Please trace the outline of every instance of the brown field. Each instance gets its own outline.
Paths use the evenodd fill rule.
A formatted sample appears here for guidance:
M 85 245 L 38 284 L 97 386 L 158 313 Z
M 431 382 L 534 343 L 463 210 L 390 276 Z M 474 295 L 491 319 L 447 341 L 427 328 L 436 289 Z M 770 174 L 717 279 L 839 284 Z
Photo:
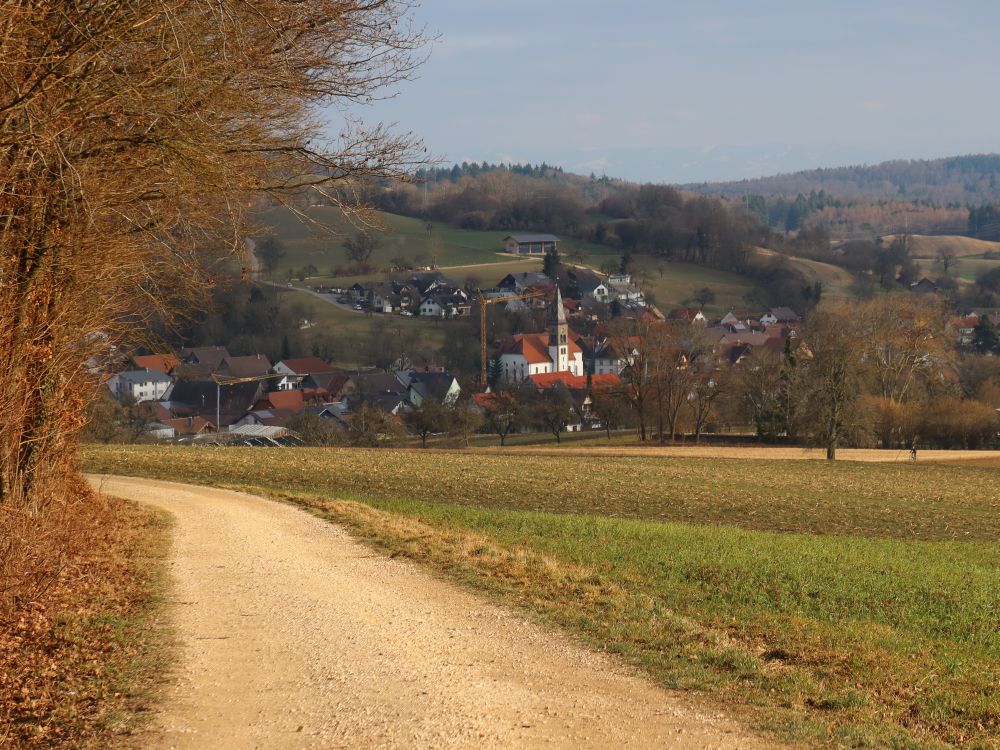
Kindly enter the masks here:
M 837 266 L 819 261 L 791 256 L 785 256 L 791 265 L 799 271 L 808 282 L 820 281 L 826 292 L 835 296 L 847 295 L 847 291 L 854 281 L 853 275 L 846 270 Z M 779 254 L 774 251 L 764 248 L 754 248 L 760 257 L 768 258 Z
M 758 460 L 825 460 L 825 450 L 788 446 L 660 446 L 656 445 L 604 446 L 594 444 L 589 446 L 569 445 L 565 447 L 547 446 L 511 446 L 503 448 L 473 448 L 468 450 L 495 453 L 531 455 L 566 455 L 608 457 L 716 458 Z M 946 450 L 918 450 L 919 463 L 957 463 L 973 465 L 989 465 L 1000 464 L 1000 451 Z M 837 449 L 837 459 L 843 461 L 878 463 L 910 462 L 909 452 L 905 450 L 855 449 Z
M 911 235 L 913 257 L 919 259 L 934 259 L 941 248 L 953 248 L 957 257 L 980 255 L 987 251 L 1000 252 L 1000 243 L 960 236 L 933 236 Z M 884 235 L 882 239 L 884 245 L 892 244 L 896 235 Z
M 531 616 L 567 629 L 600 650 L 618 654 L 665 686 L 699 692 L 802 747 L 969 748 L 1000 750 L 1000 569 L 997 565 L 1000 507 L 994 466 L 964 465 L 964 461 L 1000 461 L 998 452 L 923 452 L 915 464 L 889 451 L 843 451 L 851 460 L 805 460 L 817 454 L 794 448 L 642 448 L 630 443 L 595 444 L 591 448 L 478 450 L 259 449 L 138 446 L 87 447 L 82 458 L 90 471 L 166 478 L 246 490 L 286 500 L 345 526 L 380 551 L 426 564 L 437 573 L 475 587 Z

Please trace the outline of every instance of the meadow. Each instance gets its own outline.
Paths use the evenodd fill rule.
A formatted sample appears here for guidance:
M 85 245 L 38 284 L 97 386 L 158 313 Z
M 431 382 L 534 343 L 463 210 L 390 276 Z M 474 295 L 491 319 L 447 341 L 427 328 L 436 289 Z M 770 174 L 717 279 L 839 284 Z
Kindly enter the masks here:
M 490 264 L 510 264 L 517 259 L 504 252 L 504 238 L 511 232 L 463 230 L 438 222 L 433 222 L 376 211 L 375 218 L 379 225 L 372 230 L 378 241 L 370 263 L 379 268 L 386 268 L 394 258 L 406 258 L 418 265 L 428 265 L 435 261 L 440 268 Z M 357 231 L 335 209 L 319 206 L 307 209 L 306 213 L 316 222 L 332 230 L 333 234 L 327 234 L 311 227 L 285 208 L 273 208 L 262 212 L 259 218 L 285 245 L 286 253 L 271 274 L 272 278 L 284 280 L 290 271 L 312 264 L 318 269 L 318 278 L 329 281 L 332 268 L 351 265 L 342 244 L 343 238 Z M 583 248 L 591 262 L 613 254 L 610 248 L 586 243 Z M 567 253 L 571 240 L 564 243 Z
M 523 455 L 487 451 L 301 450 L 93 447 L 82 457 L 88 471 L 151 476 L 250 490 L 292 502 L 345 526 L 376 548 L 417 561 L 628 660 L 668 687 L 694 690 L 745 717 L 748 722 L 802 746 L 1000 748 L 1000 573 L 996 544 L 1000 537 L 1000 499 L 992 466 L 578 455 Z
M 463 230 L 437 222 L 432 222 L 380 212 L 375 213 L 383 228 L 375 231 L 380 243 L 372 255 L 372 263 L 379 268 L 386 268 L 394 258 L 401 257 L 428 264 L 435 259 L 439 270 L 464 285 L 469 281 L 492 287 L 508 273 L 541 270 L 541 258 L 516 258 L 503 252 L 503 240 L 509 232 Z M 329 207 L 312 207 L 307 212 L 313 219 L 334 230 L 335 236 L 326 236 L 312 229 L 284 208 L 273 208 L 262 213 L 260 218 L 284 242 L 286 253 L 269 277 L 284 282 L 290 272 L 312 264 L 318 272 L 306 280 L 306 286 L 329 285 L 347 287 L 355 283 L 368 283 L 386 278 L 384 273 L 332 276 L 333 268 L 349 265 L 341 239 L 355 230 Z M 667 261 L 645 256 L 635 256 L 635 271 L 645 290 L 652 293 L 660 307 L 668 309 L 690 303 L 697 290 L 708 287 L 715 293 L 715 300 L 705 307 L 707 312 L 721 316 L 731 308 L 746 305 L 746 297 L 757 288 L 753 281 L 741 275 L 691 264 Z M 583 263 L 597 269 L 609 261 L 618 261 L 621 255 L 610 247 L 568 239 L 560 246 L 564 259 L 577 246 L 583 251 Z M 392 274 L 394 278 L 406 278 L 409 273 Z

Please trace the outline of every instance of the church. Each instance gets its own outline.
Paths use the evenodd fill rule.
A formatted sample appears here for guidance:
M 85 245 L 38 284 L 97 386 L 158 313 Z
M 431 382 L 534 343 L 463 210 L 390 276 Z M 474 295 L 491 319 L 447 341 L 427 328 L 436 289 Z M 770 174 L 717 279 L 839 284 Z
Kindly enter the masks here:
M 500 377 L 509 382 L 518 383 L 533 375 L 560 372 L 566 372 L 578 376 L 584 376 L 583 354 L 578 342 L 571 336 L 560 291 L 557 287 L 553 308 L 550 313 L 550 325 L 547 333 L 517 334 L 512 341 L 502 349 L 500 357 Z

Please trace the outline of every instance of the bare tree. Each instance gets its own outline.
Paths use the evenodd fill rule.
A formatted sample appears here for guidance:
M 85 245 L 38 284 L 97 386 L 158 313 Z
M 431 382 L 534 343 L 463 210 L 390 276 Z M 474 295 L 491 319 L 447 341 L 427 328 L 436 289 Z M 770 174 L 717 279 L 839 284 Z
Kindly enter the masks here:
M 348 259 L 364 268 L 369 268 L 372 255 L 378 244 L 377 240 L 370 231 L 359 231 L 343 240 L 343 246 L 346 251 Z
M 83 402 L 93 383 L 92 371 L 139 338 L 150 318 L 165 319 L 206 299 L 223 254 L 245 255 L 244 238 L 267 230 L 253 226 L 252 211 L 263 200 L 285 202 L 296 192 L 315 190 L 362 222 L 371 221 L 352 201 L 360 178 L 398 176 L 425 159 L 411 135 L 396 135 L 381 126 L 368 127 L 346 114 L 352 105 L 367 103 L 410 76 L 420 61 L 421 33 L 411 25 L 409 0 L 254 0 L 192 0 L 185 2 L 94 0 L 84 3 L 26 3 L 19 0 L 0 1 L 0 287 L 0 358 L 6 369 L 0 388 L 0 503 L 38 516 L 72 470 L 73 436 L 82 424 Z M 338 140 L 327 145 L 320 140 L 319 110 L 345 113 Z
M 857 407 L 860 392 L 863 348 L 864 342 L 855 323 L 852 309 L 841 303 L 818 307 L 812 314 L 803 334 L 805 361 L 801 363 L 803 385 L 796 415 L 802 435 L 809 443 L 825 447 L 827 460 L 834 460 L 839 446 L 861 422 Z

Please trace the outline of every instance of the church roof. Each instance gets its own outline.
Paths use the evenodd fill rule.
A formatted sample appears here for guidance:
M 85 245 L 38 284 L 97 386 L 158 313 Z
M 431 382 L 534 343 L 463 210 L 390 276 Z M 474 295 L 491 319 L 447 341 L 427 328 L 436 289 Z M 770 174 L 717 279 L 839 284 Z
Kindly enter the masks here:
M 519 354 L 525 357 L 529 364 L 538 364 L 553 363 L 549 350 L 549 339 L 548 334 L 534 333 L 532 334 L 519 334 L 514 337 L 514 342 L 503 353 Z M 583 353 L 578 343 L 571 335 L 568 342 L 568 356 L 571 360 L 578 353 Z
M 552 324 L 556 326 L 561 325 L 566 325 L 567 321 L 566 316 L 566 312 L 561 295 L 561 291 L 557 284 L 556 289 L 556 295 L 554 304 L 552 306 Z

